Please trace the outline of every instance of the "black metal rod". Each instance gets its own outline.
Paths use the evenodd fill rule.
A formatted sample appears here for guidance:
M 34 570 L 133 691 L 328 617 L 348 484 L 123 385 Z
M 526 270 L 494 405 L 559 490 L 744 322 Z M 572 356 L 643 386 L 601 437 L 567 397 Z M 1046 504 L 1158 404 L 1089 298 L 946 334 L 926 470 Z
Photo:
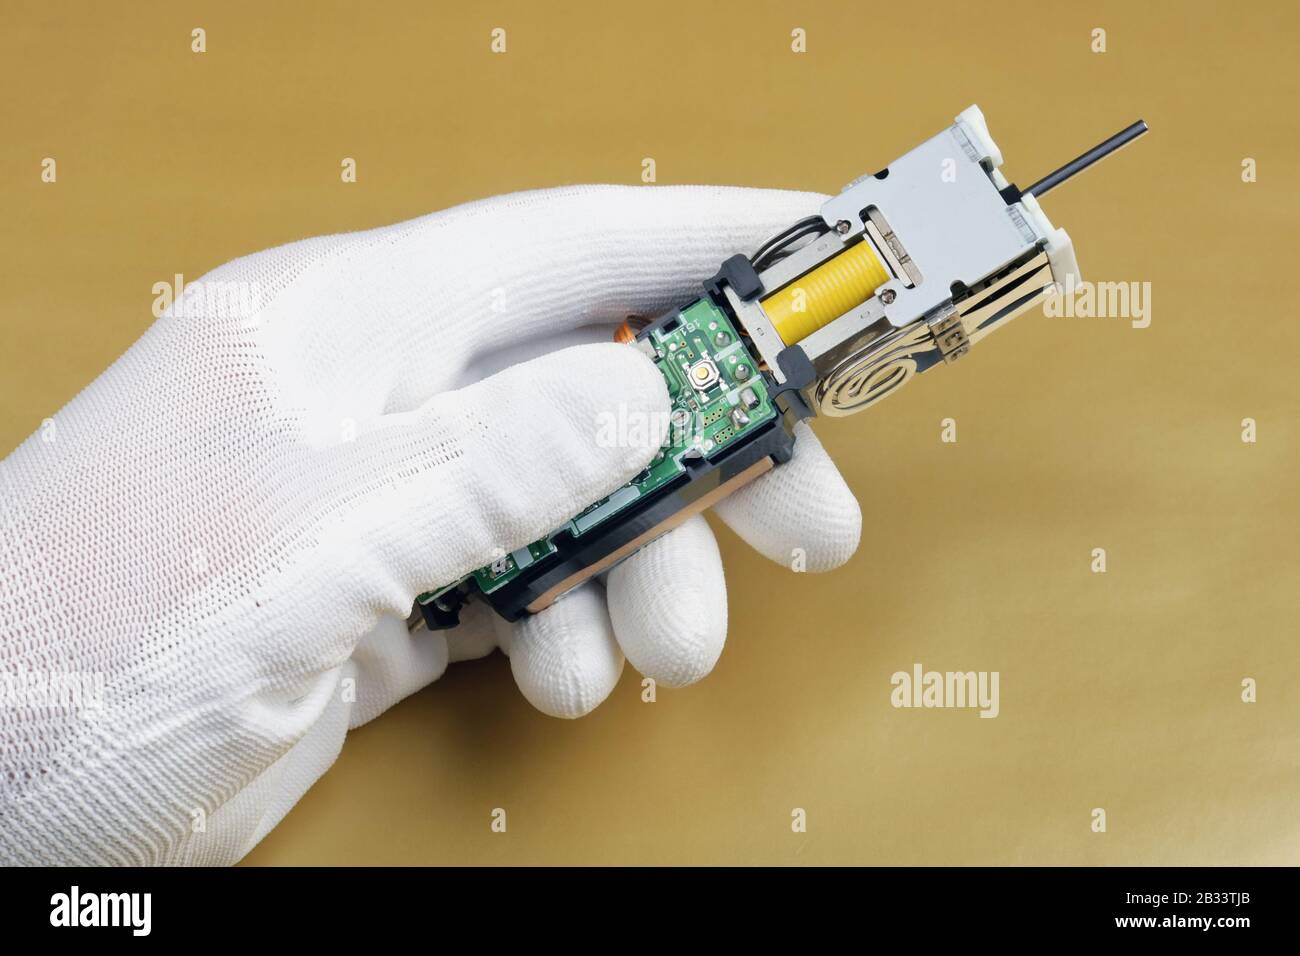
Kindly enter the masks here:
M 1084 153 L 1025 189 L 1022 193 L 1039 197 L 1140 136 L 1148 131 L 1147 123 L 1140 120 Z

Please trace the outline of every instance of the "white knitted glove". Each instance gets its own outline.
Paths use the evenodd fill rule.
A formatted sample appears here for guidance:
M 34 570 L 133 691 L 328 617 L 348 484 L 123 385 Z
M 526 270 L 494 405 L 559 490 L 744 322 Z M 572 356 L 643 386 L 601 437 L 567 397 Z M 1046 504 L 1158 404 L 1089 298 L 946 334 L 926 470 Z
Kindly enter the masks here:
M 538 616 L 510 628 L 479 605 L 449 637 L 404 626 L 414 596 L 541 536 L 640 471 L 658 443 L 609 448 L 593 440 L 602 412 L 651 413 L 667 409 L 662 377 L 638 351 L 613 344 L 562 346 L 608 338 L 610 324 L 629 313 L 653 315 L 686 300 L 725 256 L 748 249 L 820 203 L 812 194 L 707 188 L 585 187 L 499 197 L 375 231 L 308 240 L 234 261 L 203 278 L 119 360 L 0 465 L 0 863 L 229 863 L 248 852 L 334 760 L 346 733 L 440 675 L 448 662 L 504 646 L 521 689 L 541 710 L 570 717 L 594 707 L 615 685 L 625 652 L 644 673 L 675 686 L 703 677 L 719 655 L 725 632 L 725 589 L 716 545 L 702 518 L 689 522 L 610 572 L 606 586 L 590 582 Z M 720 515 L 764 553 L 784 563 L 801 547 L 810 569 L 833 566 L 853 553 L 860 523 L 856 504 L 809 430 L 801 428 L 795 460 L 725 502 Z

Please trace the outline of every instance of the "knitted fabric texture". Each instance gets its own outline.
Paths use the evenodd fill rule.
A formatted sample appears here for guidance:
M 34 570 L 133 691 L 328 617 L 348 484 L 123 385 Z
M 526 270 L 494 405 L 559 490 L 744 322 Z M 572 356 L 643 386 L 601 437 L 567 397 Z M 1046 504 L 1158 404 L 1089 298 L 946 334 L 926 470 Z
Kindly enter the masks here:
M 635 665 L 674 686 L 703 677 L 721 652 L 726 613 L 701 625 L 663 620 L 649 581 L 686 574 L 701 606 L 726 606 L 718 549 L 703 519 L 690 521 L 609 575 L 572 593 L 549 611 L 511 628 L 477 607 L 450 637 L 404 626 L 414 597 L 545 534 L 640 471 L 656 450 L 656 433 L 609 448 L 594 440 L 599 415 L 612 411 L 661 419 L 668 404 L 662 376 L 636 349 L 594 342 L 627 313 L 652 315 L 685 301 L 718 263 L 817 208 L 814 194 L 714 188 L 582 187 L 503 196 L 373 231 L 307 240 L 236 260 L 201 278 L 115 363 L 0 465 L 0 864 L 228 864 L 248 853 L 334 760 L 347 732 L 438 677 L 449 662 L 503 648 L 522 691 L 545 712 L 572 717 L 598 704 L 619 679 L 625 649 Z M 725 520 L 776 560 L 809 537 L 818 566 L 842 562 L 857 544 L 856 504 L 809 431 L 792 462 L 726 505 Z

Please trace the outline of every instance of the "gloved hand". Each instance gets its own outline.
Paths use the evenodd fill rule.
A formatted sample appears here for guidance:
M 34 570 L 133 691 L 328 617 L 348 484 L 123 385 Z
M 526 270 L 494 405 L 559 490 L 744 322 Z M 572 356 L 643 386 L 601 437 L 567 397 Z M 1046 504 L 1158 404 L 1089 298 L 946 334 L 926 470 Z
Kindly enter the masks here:
M 626 656 L 644 673 L 672 687 L 698 680 L 715 664 L 725 638 L 725 589 L 717 545 L 698 516 L 538 616 L 508 627 L 479 606 L 450 634 L 406 630 L 413 597 L 541 536 L 632 477 L 653 457 L 659 434 L 611 448 L 594 440 L 601 413 L 651 414 L 668 409 L 663 379 L 644 355 L 608 341 L 612 325 L 629 313 L 653 315 L 688 299 L 725 256 L 751 247 L 820 204 L 818 195 L 717 188 L 583 187 L 504 196 L 374 231 L 307 240 L 237 260 L 205 276 L 120 359 L 0 465 L 0 863 L 233 863 L 259 841 L 333 761 L 347 732 L 439 676 L 448 662 L 504 648 L 523 694 L 546 713 L 572 717 L 590 710 L 614 688 Z M 719 516 L 763 553 L 785 564 L 800 547 L 810 570 L 835 566 L 853 553 L 861 524 L 857 505 L 811 432 L 801 426 L 795 459 L 718 506 Z

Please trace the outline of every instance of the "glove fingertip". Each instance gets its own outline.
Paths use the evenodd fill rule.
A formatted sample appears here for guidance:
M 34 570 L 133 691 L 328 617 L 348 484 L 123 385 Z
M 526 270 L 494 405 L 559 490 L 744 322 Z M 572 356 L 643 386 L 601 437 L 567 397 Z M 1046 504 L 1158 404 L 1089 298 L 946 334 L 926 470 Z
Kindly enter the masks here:
M 858 549 L 862 529 L 862 512 L 857 499 L 807 423 L 801 422 L 795 427 L 795 454 L 791 461 L 717 503 L 713 511 L 754 549 L 774 562 L 799 571 L 824 572 L 844 565 Z
M 696 515 L 615 567 L 608 578 L 608 603 L 617 638 L 628 659 L 639 672 L 666 687 L 681 688 L 697 682 L 712 672 L 724 648 L 728 622 L 725 578 L 718 546 L 704 517 Z
M 614 638 L 603 593 L 597 585 L 589 584 L 576 590 L 542 612 L 526 618 L 514 626 L 510 659 L 512 672 L 523 696 L 536 708 L 549 716 L 571 720 L 588 714 L 607 698 L 620 680 L 625 659 Z

